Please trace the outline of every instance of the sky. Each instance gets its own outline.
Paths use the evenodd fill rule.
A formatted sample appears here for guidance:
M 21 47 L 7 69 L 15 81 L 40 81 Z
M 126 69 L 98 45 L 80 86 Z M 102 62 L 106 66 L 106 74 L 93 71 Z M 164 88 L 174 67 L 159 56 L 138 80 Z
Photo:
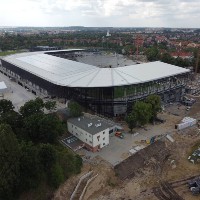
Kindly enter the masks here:
M 0 26 L 36 26 L 34 27 L 51 26 L 55 27 L 62 26 L 75 26 L 98 27 L 162 27 L 185 28 L 200 28 L 200 0 L 0 0 Z

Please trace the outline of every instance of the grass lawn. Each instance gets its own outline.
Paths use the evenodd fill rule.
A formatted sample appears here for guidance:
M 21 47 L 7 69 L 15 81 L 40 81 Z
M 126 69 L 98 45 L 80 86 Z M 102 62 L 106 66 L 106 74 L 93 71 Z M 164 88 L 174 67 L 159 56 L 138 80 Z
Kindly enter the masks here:
M 9 55 L 23 52 L 24 51 L 16 50 L 11 50 L 9 51 L 4 51 L 0 52 L 0 56 L 5 56 Z

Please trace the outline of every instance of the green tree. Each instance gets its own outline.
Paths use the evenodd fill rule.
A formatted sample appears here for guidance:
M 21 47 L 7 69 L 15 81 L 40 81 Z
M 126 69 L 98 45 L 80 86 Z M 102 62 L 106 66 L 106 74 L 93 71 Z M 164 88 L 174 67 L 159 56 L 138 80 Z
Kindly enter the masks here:
M 159 59 L 160 55 L 157 47 L 153 46 L 154 47 L 149 47 L 151 48 L 147 49 L 146 54 L 148 60 L 151 61 L 155 61 Z
M 167 43 L 168 42 L 162 42 L 158 44 L 158 48 L 161 49 L 168 50 Z
M 137 123 L 137 119 L 136 114 L 135 112 L 131 112 L 126 118 L 127 119 L 125 119 L 131 132 L 132 132 L 133 128 L 136 127 Z
M 64 175 L 62 167 L 57 163 L 51 168 L 51 173 L 50 171 L 48 178 L 49 176 L 49 180 L 50 184 L 51 185 L 55 188 L 59 188 L 58 187 L 63 181 L 64 183 Z
M 151 104 L 140 101 L 139 101 L 135 103 L 133 107 L 133 111 L 132 111 L 136 117 L 136 118 L 138 122 L 138 124 L 143 125 L 147 124 L 151 118 L 152 116 L 152 108 Z
M 65 148 L 63 148 L 63 149 L 59 151 L 58 157 L 58 161 L 63 170 L 65 178 L 71 177 L 70 176 L 70 175 L 75 173 L 77 174 L 81 172 L 82 162 L 82 158 L 78 155 L 74 155 L 72 152 Z
M 44 115 L 45 114 L 39 113 L 38 114 L 34 114 L 30 116 L 25 118 L 24 121 L 24 126 L 23 124 L 24 131 L 22 132 L 24 132 L 23 136 L 24 134 L 24 139 L 29 140 L 30 140 L 34 143 L 38 143 L 44 141 L 41 138 L 41 136 L 39 130 L 40 126 L 40 122 Z
M 42 119 L 39 122 L 39 129 L 38 131 L 40 135 L 40 142 L 47 143 L 56 143 L 59 135 L 62 135 L 64 133 L 65 129 L 64 125 L 62 123 L 57 116 L 53 115 L 44 115 Z
M 54 165 L 56 164 L 57 158 L 56 151 L 52 145 L 48 144 L 41 144 L 39 149 L 39 153 L 38 156 L 43 169 L 45 171 L 49 172 Z
M 83 166 L 82 159 L 79 155 L 76 154 L 75 157 L 75 164 L 74 173 L 78 174 L 79 173 L 81 172 L 81 167 Z
M 151 105 L 152 111 L 152 118 L 154 121 L 157 116 L 158 112 L 162 111 L 161 110 L 161 99 L 159 95 L 149 95 L 146 99 L 146 103 L 152 104 Z
M 22 142 L 20 145 L 21 154 L 20 159 L 20 172 L 19 183 L 18 187 L 21 192 L 32 188 L 36 188 L 40 180 L 41 171 L 40 169 L 40 165 L 38 157 L 38 149 L 37 147 L 32 144 L 34 143 L 28 142 L 29 143 Z
M 181 57 L 177 57 L 174 62 L 175 65 L 182 67 L 188 67 L 190 64 L 191 63 L 187 60 L 189 59 L 182 59 Z
M 41 98 L 36 98 L 35 100 L 31 100 L 25 103 L 24 106 L 23 105 L 20 109 L 20 113 L 21 113 L 23 117 L 27 117 L 31 115 L 39 113 L 43 113 L 44 102 L 43 101 Z
M 128 54 L 134 54 L 136 50 L 136 47 L 133 45 L 128 45 L 124 47 L 125 53 L 126 54 L 130 55 Z
M 47 110 L 52 111 L 56 109 L 56 101 L 48 101 L 44 103 L 44 106 Z
M 13 111 L 14 107 L 11 101 L 9 100 L 2 99 L 1 101 L 0 99 L 0 115 L 4 114 L 2 113 L 6 113 L 12 111 Z
M 65 130 L 65 128 L 64 126 L 57 116 L 53 115 L 48 115 L 42 114 L 38 113 L 40 114 L 35 114 L 28 117 L 24 119 L 24 125 L 25 137 L 35 143 L 56 143 L 57 141 L 58 136 L 63 134 Z
M 16 186 L 18 181 L 19 171 L 19 167 L 20 151 L 18 142 L 10 126 L 5 124 L 0 124 L 0 199 L 12 199 L 14 195 L 14 190 Z
M 76 102 L 73 102 L 73 101 L 69 103 L 70 115 L 73 117 L 78 117 L 82 115 L 82 110 L 80 105 Z
M 174 64 L 175 61 L 173 57 L 168 53 L 164 53 L 161 58 L 161 61 L 169 64 Z
M 183 66 L 183 59 L 181 57 L 177 57 L 175 60 L 175 65 L 178 66 Z
M 0 117 L 0 123 L 2 123 L 9 124 L 11 127 L 14 133 L 18 136 L 20 135 L 22 124 L 22 116 L 18 113 L 14 111 L 7 111 L 9 112 L 3 113 Z

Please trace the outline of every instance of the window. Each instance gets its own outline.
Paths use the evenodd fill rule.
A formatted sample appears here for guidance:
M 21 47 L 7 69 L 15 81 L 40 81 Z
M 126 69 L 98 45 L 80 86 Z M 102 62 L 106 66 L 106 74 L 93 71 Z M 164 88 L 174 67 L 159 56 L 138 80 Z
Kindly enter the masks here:
M 105 137 L 102 139 L 105 140 Z
M 105 134 L 105 131 L 102 133 Z
M 113 133 L 113 129 L 112 128 L 109 132 L 109 134 Z
M 86 140 L 87 142 L 87 139 Z
M 103 146 L 105 146 L 105 143 L 103 143 Z
M 74 128 L 77 129 L 77 127 Z
M 99 141 L 100 137 L 101 136 L 97 136 L 97 140 Z
M 73 129 L 73 124 L 72 127 Z
M 89 142 L 92 144 L 92 141 Z

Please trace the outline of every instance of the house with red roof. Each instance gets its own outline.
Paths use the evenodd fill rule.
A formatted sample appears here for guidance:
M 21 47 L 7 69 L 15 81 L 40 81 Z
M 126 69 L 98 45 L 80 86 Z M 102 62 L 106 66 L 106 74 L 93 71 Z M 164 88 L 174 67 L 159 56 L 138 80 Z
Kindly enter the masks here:
M 179 57 L 183 59 L 191 59 L 193 57 L 193 53 L 191 52 L 171 52 L 170 55 L 175 58 Z

